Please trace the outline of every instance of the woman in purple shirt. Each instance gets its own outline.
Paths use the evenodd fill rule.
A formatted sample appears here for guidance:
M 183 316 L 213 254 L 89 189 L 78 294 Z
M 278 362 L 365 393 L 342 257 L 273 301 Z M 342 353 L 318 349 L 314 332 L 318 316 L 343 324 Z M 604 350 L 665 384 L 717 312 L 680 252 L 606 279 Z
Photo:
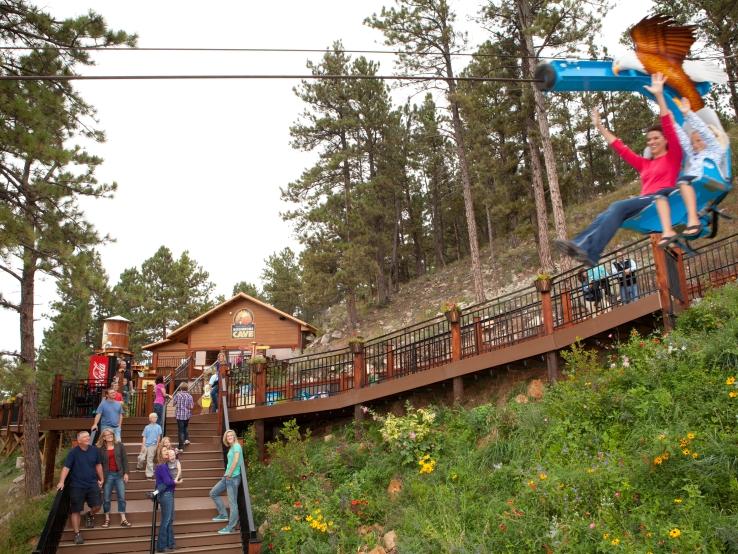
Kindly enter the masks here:
M 156 552 L 174 551 L 175 547 L 173 525 L 174 517 L 174 492 L 176 484 L 170 473 L 167 461 L 169 460 L 165 459 L 162 463 L 156 466 L 155 472 L 156 486 L 159 491 L 158 498 L 161 510 L 160 524 Z
M 154 391 L 155 395 L 153 408 L 158 417 L 158 423 L 163 426 L 164 419 L 164 406 L 165 398 L 169 396 L 166 392 L 166 387 L 164 383 L 164 379 L 161 375 L 155 378 L 155 384 Z

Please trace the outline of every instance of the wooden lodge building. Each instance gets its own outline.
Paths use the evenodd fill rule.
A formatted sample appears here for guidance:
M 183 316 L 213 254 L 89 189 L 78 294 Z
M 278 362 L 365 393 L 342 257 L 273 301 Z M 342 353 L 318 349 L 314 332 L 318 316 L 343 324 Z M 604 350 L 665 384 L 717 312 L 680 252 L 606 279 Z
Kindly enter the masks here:
M 190 377 L 198 374 L 216 361 L 220 352 L 225 351 L 231 364 L 239 365 L 250 357 L 258 349 L 260 354 L 282 360 L 302 354 L 304 347 L 317 332 L 315 327 L 274 307 L 244 293 L 240 292 L 234 296 L 169 333 L 165 339 L 142 347 L 152 353 L 152 366 L 159 374 L 178 367 L 186 360 L 190 360 Z

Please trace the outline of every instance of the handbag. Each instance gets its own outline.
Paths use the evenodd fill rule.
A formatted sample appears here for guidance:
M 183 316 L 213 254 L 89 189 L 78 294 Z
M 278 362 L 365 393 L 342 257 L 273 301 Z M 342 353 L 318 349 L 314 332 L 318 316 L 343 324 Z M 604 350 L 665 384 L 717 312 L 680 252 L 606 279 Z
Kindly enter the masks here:
M 137 461 L 137 462 L 136 466 L 137 470 L 141 470 L 145 469 L 146 463 L 146 452 L 147 451 L 143 450 L 138 454 Z

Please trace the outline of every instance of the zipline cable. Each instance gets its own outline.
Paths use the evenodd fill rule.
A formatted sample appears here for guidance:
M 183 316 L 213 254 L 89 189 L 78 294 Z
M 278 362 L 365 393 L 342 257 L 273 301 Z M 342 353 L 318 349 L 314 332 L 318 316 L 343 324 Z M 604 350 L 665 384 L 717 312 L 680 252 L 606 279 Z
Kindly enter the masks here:
M 61 81 L 84 80 L 195 80 L 200 79 L 207 80 L 226 79 L 235 80 L 239 79 L 248 80 L 292 79 L 299 80 L 346 80 L 353 81 L 362 80 L 435 81 L 490 82 L 543 82 L 538 79 L 503 77 L 456 77 L 449 79 L 439 76 L 376 75 L 312 75 L 289 74 L 279 75 L 255 74 L 229 75 L 224 75 L 0 75 L 0 81 Z
M 81 46 L 77 47 L 49 45 L 45 47 L 66 51 L 74 50 L 85 51 L 118 51 L 141 52 L 194 52 L 269 53 L 335 53 L 358 54 L 407 55 L 430 56 L 440 56 L 435 52 L 420 52 L 397 50 L 360 49 L 342 49 L 336 50 L 328 48 L 319 49 L 315 48 L 270 48 L 256 47 L 252 48 L 242 47 L 163 47 Z M 563 54 L 554 56 L 537 55 L 501 54 L 503 53 L 490 54 L 478 52 L 450 52 L 451 56 L 510 59 L 562 59 L 578 61 L 613 61 L 613 57 L 603 57 L 597 58 Z M 697 61 L 721 60 L 738 57 L 738 53 L 727 55 L 687 57 L 686 59 Z M 43 47 L 19 46 L 6 46 L 0 46 L 0 51 L 7 51 L 11 50 L 26 51 L 37 50 Z

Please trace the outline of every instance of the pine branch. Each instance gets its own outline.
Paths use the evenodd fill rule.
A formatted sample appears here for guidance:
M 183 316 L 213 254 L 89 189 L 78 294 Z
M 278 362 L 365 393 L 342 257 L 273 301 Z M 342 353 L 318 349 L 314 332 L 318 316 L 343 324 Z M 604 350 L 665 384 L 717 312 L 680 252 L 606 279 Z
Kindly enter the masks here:
M 7 273 L 19 281 L 23 281 L 20 275 L 14 271 L 7 267 L 3 265 L 0 265 L 0 270 L 1 270 Z
M 23 358 L 23 357 L 20 353 L 16 351 L 12 351 L 0 350 L 0 356 L 9 356 L 19 358 Z
M 5 300 L 5 299 L 0 293 L 0 307 L 4 307 L 5 308 L 10 309 L 19 313 L 21 312 L 21 308 L 20 305 L 15 304 L 9 301 Z

